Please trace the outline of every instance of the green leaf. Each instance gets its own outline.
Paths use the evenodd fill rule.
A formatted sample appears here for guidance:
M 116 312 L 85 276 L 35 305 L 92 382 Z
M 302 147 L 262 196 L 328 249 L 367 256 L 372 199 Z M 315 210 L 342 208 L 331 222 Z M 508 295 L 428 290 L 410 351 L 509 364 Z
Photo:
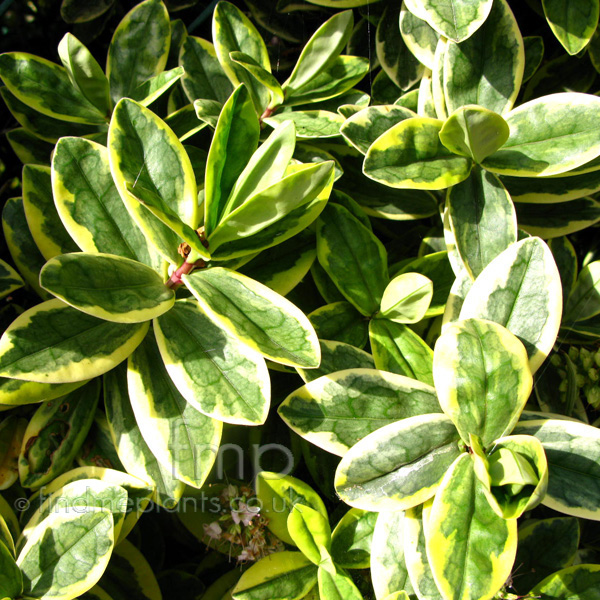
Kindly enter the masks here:
M 458 43 L 468 38 L 485 22 L 492 8 L 493 1 L 488 0 L 477 0 L 473 2 L 466 0 L 441 0 L 437 2 L 430 0 L 420 2 L 416 0 L 405 0 L 405 6 L 416 16 L 428 22 L 430 26 L 443 36 Z
M 269 71 L 264 68 L 255 60 L 250 56 L 242 52 L 234 51 L 230 53 L 230 59 L 235 63 L 239 65 L 247 71 L 254 79 L 265 87 L 268 91 L 270 99 L 267 109 L 273 108 L 283 103 L 284 99 L 284 93 L 278 81 Z
M 376 53 L 382 68 L 394 83 L 403 91 L 411 89 L 421 78 L 424 72 L 424 67 L 412 53 L 403 39 L 398 25 L 401 13 L 401 6 L 399 2 L 386 6 L 377 26 L 376 37 Z
M 468 177 L 472 164 L 469 159 L 452 154 L 440 143 L 439 134 L 443 123 L 435 119 L 416 117 L 401 122 L 390 129 L 378 138 L 371 146 L 366 154 L 363 171 L 366 176 L 391 187 L 400 188 L 432 190 L 443 189 L 460 182 Z
M 292 238 L 274 248 L 264 251 L 237 270 L 241 273 L 262 283 L 280 295 L 285 296 L 303 280 L 314 263 L 316 257 L 315 238 L 313 233 L 307 229 Z
M 241 10 L 229 2 L 222 1 L 217 4 L 213 15 L 212 30 L 216 54 L 226 75 L 235 85 L 244 84 L 250 94 L 256 113 L 261 114 L 269 102 L 269 94 L 267 88 L 259 82 L 245 69 L 230 58 L 230 53 L 237 51 L 242 52 L 255 60 L 257 64 L 267 71 L 271 71 L 270 62 L 266 46 L 261 36 L 249 19 L 243 14 Z
M 591 171 L 591 172 L 574 175 L 567 173 L 562 176 L 553 176 L 546 178 L 536 178 L 501 176 L 501 180 L 509 192 L 514 202 L 523 203 L 541 203 L 545 204 L 560 203 L 584 197 L 600 190 L 600 171 Z
M 131 405 L 128 393 L 126 364 L 125 363 L 105 374 L 103 378 L 105 408 L 110 431 L 120 459 L 128 472 L 137 477 L 152 484 L 155 489 L 152 499 L 164 508 L 172 508 L 177 504 L 183 493 L 185 484 L 174 477 L 171 467 L 165 468 L 159 463 L 144 440 L 137 424 Z
M 427 525 L 427 554 L 435 581 L 444 598 L 448 600 L 492 599 L 504 584 L 512 569 L 517 547 L 517 528 L 516 519 L 505 520 L 494 513 L 483 492 L 483 485 L 475 475 L 474 464 L 470 455 L 465 453 L 455 461 L 443 480 L 433 502 Z
M 29 229 L 34 240 L 40 251 L 46 260 L 63 253 L 77 251 L 78 248 L 65 229 L 57 212 L 53 199 L 50 168 L 36 165 L 25 165 L 23 169 L 23 205 Z
M 57 600 L 65 600 L 76 597 L 93 587 L 101 577 L 108 563 L 114 544 L 113 518 L 109 511 L 103 509 L 89 510 L 85 512 L 75 512 L 67 510 L 55 512 L 37 526 L 20 554 L 17 561 L 23 575 L 23 593 L 28 598 L 46 598 L 51 597 Z
M 262 471 L 256 477 L 256 491 L 261 507 L 261 515 L 269 519 L 267 526 L 279 539 L 290 545 L 296 545 L 288 530 L 288 518 L 297 503 L 313 509 L 326 519 L 327 512 L 321 499 L 312 488 L 302 481 L 291 476 L 266 471 Z
M 409 594 L 413 592 L 405 561 L 404 546 L 405 511 L 400 510 L 396 511 L 385 511 L 379 512 L 377 518 L 373 534 L 371 556 L 371 578 L 377 600 L 389 600 L 388 596 L 399 590 L 406 590 Z
M 120 23 L 115 31 L 108 50 L 107 67 L 107 76 L 109 80 L 111 96 L 115 104 L 122 98 L 129 97 L 140 84 L 162 72 L 166 66 L 171 38 L 171 29 L 167 9 L 161 0 L 145 0 L 128 12 Z
M 548 463 L 548 490 L 542 501 L 544 505 L 566 514 L 588 519 L 598 520 L 600 516 L 600 451 L 600 436 L 597 428 L 575 421 L 549 419 L 520 422 L 513 431 L 513 435 L 532 435 L 542 442 Z
M 196 409 L 209 416 L 229 423 L 250 425 L 264 423 L 268 413 L 270 397 L 270 381 L 265 361 L 260 355 L 250 352 L 246 345 L 240 342 L 226 330 L 221 328 L 200 311 L 196 303 L 191 300 L 179 300 L 169 312 L 161 316 L 154 322 L 155 332 L 159 349 L 168 373 L 181 395 Z
M 319 365 L 320 355 L 317 337 L 306 316 L 291 303 L 265 286 L 233 271 L 223 268 L 212 268 L 183 276 L 184 282 L 197 299 L 201 308 L 208 316 L 248 346 L 273 361 L 292 366 L 311 367 Z
M 246 200 L 239 199 L 240 205 L 231 212 L 227 208 L 221 221 L 207 239 L 212 253 L 225 244 L 235 242 L 240 238 L 250 237 L 277 223 L 297 209 L 308 206 L 321 195 L 328 194 L 334 179 L 333 162 L 329 162 L 312 165 L 301 165 L 291 173 L 268 187 L 260 189 L 263 182 L 258 182 L 259 190 Z
M 423 318 L 429 307 L 433 294 L 433 284 L 430 279 L 418 273 L 404 273 L 395 277 L 384 290 L 381 302 L 380 315 L 389 320 L 400 323 L 417 323 Z
M 578 261 L 575 249 L 567 237 L 557 237 L 549 241 L 548 244 L 551 250 L 559 271 L 561 279 L 563 297 L 564 313 L 566 313 L 570 295 L 575 286 L 576 280 L 578 276 Z
M 202 486 L 214 463 L 221 436 L 222 426 L 221 422 L 204 415 L 186 401 L 176 388 L 167 371 L 154 338 L 153 332 L 149 332 L 145 339 L 131 355 L 128 360 L 128 371 L 127 375 L 129 395 L 135 418 L 145 442 L 165 469 L 171 469 L 176 478 L 195 488 Z
M 0 543 L 0 595 L 4 598 L 15 598 L 20 597 L 23 587 L 23 578 L 21 572 L 9 550 L 5 545 Z
M 600 261 L 595 261 L 586 265 L 581 271 L 573 289 L 566 302 L 564 319 L 566 323 L 584 320 L 600 314 L 600 294 L 598 290 L 600 289 Z
M 142 340 L 148 328 L 147 324 L 127 324 L 113 323 L 90 316 L 66 305 L 61 301 L 56 299 L 39 304 L 20 315 L 7 329 L 0 340 L 0 376 L 46 383 L 63 383 L 88 379 L 106 372 L 126 358 Z
M 181 142 L 186 140 L 206 127 L 208 124 L 200 120 L 197 116 L 193 105 L 189 104 L 165 117 L 165 122 L 173 131 L 177 136 Z M 204 176 L 205 164 L 202 170 L 202 175 L 200 181 L 197 176 L 197 183 L 203 182 Z M 185 149 L 190 154 L 189 146 Z M 192 164 L 194 164 L 193 157 L 189 156 L 192 160 Z
M 531 372 L 535 373 L 553 346 L 559 329 L 562 310 L 562 290 L 560 276 L 550 250 L 542 240 L 532 237 L 513 244 L 488 264 L 471 287 L 464 301 L 460 314 L 460 319 L 474 318 L 491 320 L 507 328 L 523 343 L 527 351 Z
M 210 128 L 215 129 L 222 109 L 222 103 L 212 100 L 196 99 L 193 104 L 197 118 Z
M 315 328 L 319 339 L 333 340 L 349 344 L 358 348 L 364 347 L 368 340 L 368 321 L 349 302 L 341 301 L 328 304 L 313 311 L 308 315 L 310 322 Z
M 468 179 L 451 188 L 448 192 L 446 203 L 450 228 L 454 236 L 457 251 L 465 268 L 473 279 L 477 278 L 488 264 L 517 240 L 517 218 L 514 206 L 509 194 L 496 176 L 475 166 Z
M 55 400 L 42 403 L 30 421 L 24 434 L 19 465 L 19 475 L 23 487 L 36 488 L 48 483 L 63 472 L 71 463 L 85 439 L 92 423 L 100 392 L 100 382 L 96 379 L 81 388 Z
M 501 116 L 488 109 L 472 105 L 459 108 L 448 118 L 440 132 L 440 140 L 449 150 L 459 155 L 472 158 L 475 162 L 479 163 L 500 148 L 507 140 L 509 136 L 509 127 Z
M 396 124 L 405 120 L 416 116 L 414 112 L 406 108 L 393 105 L 383 105 L 379 106 L 372 106 L 361 110 L 345 121 L 340 130 L 343 136 L 356 148 L 362 153 L 366 154 L 369 148 L 375 141 L 380 136 Z
M 448 113 L 452 113 L 464 105 L 478 105 L 502 115 L 511 109 L 514 104 L 521 86 L 525 63 L 524 45 L 518 25 L 506 0 L 494 0 L 490 15 L 476 33 L 460 44 L 448 41 L 444 54 L 443 81 L 444 95 Z
M 213 44 L 203 39 L 187 35 L 182 47 L 179 59 L 181 65 L 186 71 L 181 81 L 184 90 L 191 103 L 198 99 L 206 99 L 224 103 L 229 97 L 233 91 L 233 87 L 217 59 L 215 48 Z
M 519 226 L 529 233 L 546 239 L 564 236 L 590 227 L 600 220 L 600 201 L 591 197 L 587 197 L 558 204 L 547 205 L 535 203 L 520 203 L 516 205 L 516 209 Z
M 45 59 L 27 53 L 17 52 L 3 53 L 0 57 L 0 76 L 8 89 L 19 100 L 28 106 L 50 117 L 69 122 L 91 124 L 106 124 L 106 116 L 94 106 L 73 86 L 65 69 Z
M 333 16 L 321 25 L 305 45 L 292 73 L 282 86 L 284 92 L 287 98 L 295 96 L 305 86 L 311 83 L 319 74 L 327 69 L 340 54 L 349 40 L 354 24 L 353 11 L 344 11 Z
M 400 28 L 400 32 L 405 43 L 413 55 L 428 69 L 434 70 L 434 56 L 439 37 L 439 34 L 424 20 L 416 16 L 406 8 L 404 1 L 401 6 L 399 22 Z
M 544 449 L 539 440 L 532 436 L 517 435 L 497 439 L 494 443 L 493 451 L 480 462 L 486 467 L 487 473 L 477 473 L 485 487 L 484 491 L 490 505 L 497 514 L 506 519 L 518 518 L 526 511 L 531 510 L 542 501 L 546 493 L 548 482 L 548 468 Z M 475 456 L 476 464 L 479 457 Z
M 85 23 L 93 20 L 103 15 L 115 2 L 115 0 L 101 0 L 97 2 L 90 3 L 79 0 L 62 0 L 60 8 L 60 15 L 66 23 Z
M 57 384 L 41 383 L 0 377 L 0 405 L 5 406 L 9 405 L 16 406 L 35 403 L 54 399 L 64 395 L 85 384 L 87 380 L 71 383 Z
M 521 177 L 530 177 L 554 175 L 560 174 L 582 165 L 597 157 L 600 152 L 600 137 L 596 126 L 600 113 L 600 98 L 591 95 L 572 92 L 554 94 L 533 100 L 519 106 L 505 115 L 505 119 L 510 128 L 510 136 L 502 148 L 484 160 L 483 167 L 496 173 Z
M 58 47 L 59 56 L 63 65 L 67 71 L 73 84 L 91 104 L 97 108 L 105 116 L 109 117 L 112 109 L 108 80 L 100 66 L 88 49 L 71 33 L 67 33 L 62 39 Z
M 281 180 L 285 174 L 295 149 L 295 128 L 293 123 L 288 122 L 276 128 L 252 156 L 234 184 L 223 210 L 223 217 L 227 216 L 255 196 Z
M 198 221 L 197 206 L 197 192 L 194 175 L 190 159 L 176 136 L 164 122 L 148 109 L 131 100 L 123 99 L 115 108 L 109 131 L 108 147 L 111 170 L 115 184 L 129 212 L 149 240 L 166 259 L 173 264 L 181 262 L 177 250 L 180 241 L 177 235 L 148 211 L 128 189 L 128 184 L 132 189 L 140 188 L 161 201 L 186 224 L 195 230 Z
M 27 420 L 18 416 L 14 412 L 3 419 L 0 425 L 0 490 L 5 490 L 10 488 L 18 479 L 18 462 L 25 430 L 27 426 Z M 14 553 L 14 543 L 11 535 L 4 518 L 0 514 L 0 543 L 2 543 Z
M 314 163 L 320 163 L 328 161 L 334 161 L 334 177 L 335 181 L 339 180 L 344 173 L 340 163 L 333 155 L 328 152 L 323 150 L 319 146 L 309 143 L 304 142 L 297 144 L 294 150 L 293 158 L 305 164 Z
M 327 518 L 317 511 L 307 506 L 298 503 L 293 506 L 287 520 L 288 531 L 295 544 L 305 557 L 315 564 L 329 570 L 335 570 L 329 552 L 331 544 L 331 530 Z
M 4 86 L 0 88 L 0 94 L 12 115 L 27 132 L 34 135 L 38 144 L 42 145 L 41 140 L 54 144 L 61 137 L 71 135 L 90 135 L 107 129 L 107 125 L 90 125 L 65 121 L 54 118 L 41 113 L 22 102 Z M 18 129 L 7 132 L 12 137 L 19 139 Z M 48 164 L 49 160 L 45 159 L 43 164 Z
M 114 550 L 113 555 L 102 580 L 102 585 L 114 600 L 123 600 L 127 598 L 138 598 L 142 600 L 162 600 L 162 593 L 151 566 L 140 551 L 127 540 L 123 540 Z
M 309 369 L 297 368 L 296 370 L 306 383 L 313 381 L 324 375 L 329 375 L 338 371 L 349 369 L 375 369 L 373 357 L 366 352 L 347 343 L 323 339 L 319 340 L 321 351 L 321 362 L 318 368 Z
M 159 273 L 163 271 L 163 260 L 149 246 L 144 236 L 129 214 L 114 184 L 110 170 L 108 151 L 105 147 L 85 139 L 72 137 L 63 139 L 56 145 L 52 166 L 52 190 L 57 211 L 68 233 L 84 252 L 104 252 L 140 261 L 156 269 Z
M 274 128 L 280 124 L 291 120 L 295 125 L 298 139 L 328 138 L 340 136 L 340 127 L 344 122 L 344 118 L 338 114 L 323 110 L 304 110 L 306 111 L 283 112 L 263 119 L 263 122 Z
M 540 36 L 527 36 L 523 38 L 525 54 L 525 67 L 523 77 L 523 83 L 527 82 L 536 73 L 542 62 L 544 55 L 545 47 L 543 38 Z
M 3 260 L 0 260 L 0 298 L 4 298 L 10 294 L 15 290 L 26 284 L 16 270 Z
M 333 600 L 363 600 L 363 596 L 350 577 L 342 571 L 334 569 L 334 574 L 320 565 L 318 572 L 318 585 L 319 593 L 321 598 L 327 598 Z
M 484 447 L 489 446 L 495 439 L 508 434 L 518 420 L 532 389 L 533 381 L 529 371 L 527 354 L 523 345 L 510 331 L 495 323 L 474 319 L 467 319 L 448 326 L 436 343 L 433 371 L 440 404 L 445 413 L 452 419 L 465 443 L 469 444 L 469 435 L 475 435 L 481 438 Z
M 521 565 L 519 576 L 513 580 L 513 586 L 519 594 L 525 594 L 534 586 L 556 571 L 571 565 L 576 554 L 580 539 L 580 527 L 577 519 L 573 517 L 556 517 L 552 518 L 525 521 L 519 528 L 518 535 L 518 548 L 515 563 Z
M 136 323 L 150 320 L 169 310 L 175 303 L 175 292 L 166 286 L 161 277 L 151 268 L 133 260 L 108 254 L 71 253 L 56 257 L 47 262 L 40 273 L 40 283 L 42 287 L 68 304 L 88 314 L 110 321 L 120 323 Z
M 577 0 L 573 2 L 564 3 L 559 0 L 542 0 L 544 14 L 553 33 L 569 55 L 576 55 L 588 44 L 598 25 L 599 11 L 599 4 L 596 0 L 588 1 Z
M 407 418 L 383 427 L 363 438 L 344 455 L 337 470 L 335 480 L 336 491 L 345 502 L 353 506 L 367 510 L 405 510 L 423 502 L 433 495 L 448 468 L 460 453 L 458 432 L 449 418 L 441 414 L 427 414 Z
M 406 325 L 381 318 L 375 318 L 369 322 L 369 334 L 372 352 L 376 368 L 381 370 L 399 374 L 422 382 L 429 385 L 433 386 L 433 351 L 420 336 Z
M 414 507 L 406 511 L 404 522 L 403 533 L 404 559 L 413 589 L 419 598 L 425 598 L 429 600 L 443 600 L 435 581 L 427 557 L 425 533 L 433 501 L 433 497 L 421 506 Z
M 582 600 L 593 600 L 597 595 L 600 583 L 600 565 L 590 564 L 580 564 L 565 568 L 549 576 L 531 590 L 528 595 L 552 598 L 558 600 L 566 600 L 570 598 L 576 598 Z
M 15 154 L 22 164 L 36 164 L 45 166 L 49 166 L 51 153 L 53 148 L 51 143 L 45 142 L 23 128 L 16 128 L 6 133 L 6 138 Z
M 388 276 L 387 267 L 387 254 L 384 247 L 371 231 L 367 228 L 346 209 L 336 204 L 330 204 L 323 210 L 317 224 L 317 254 L 319 262 L 345 297 L 365 316 L 371 315 L 379 309 Z
M 260 128 L 246 86 L 239 86 L 227 101 L 221 111 L 207 160 L 205 184 L 205 233 L 208 238 L 226 214 L 228 200 L 240 176 L 257 148 Z
M 384 426 L 413 416 L 440 412 L 440 407 L 434 389 L 430 386 L 402 376 L 373 369 L 356 368 L 336 372 L 311 381 L 288 396 L 280 405 L 278 413 L 293 431 L 308 441 L 337 456 L 344 456 L 349 449 L 366 436 Z
M 447 298 L 455 278 L 446 251 L 442 251 L 426 255 L 406 263 L 401 268 L 395 275 L 399 275 L 405 273 L 419 273 L 427 277 L 433 282 L 434 288 L 433 296 L 425 317 L 436 316 L 443 313 Z
M 128 493 L 122 486 L 97 479 L 85 478 L 72 481 L 50 494 L 44 488 L 44 494 L 40 496 L 41 504 L 28 520 L 19 541 L 21 548 L 30 538 L 32 533 L 38 525 L 56 511 L 65 509 L 77 513 L 92 508 L 99 508 L 108 509 L 113 515 L 115 540 L 120 536 L 128 504 Z
M 180 80 L 184 73 L 183 67 L 177 67 L 166 71 L 162 72 L 141 83 L 133 90 L 129 96 L 133 100 L 138 102 L 143 106 L 148 106 L 167 91 L 176 83 Z
M 332 534 L 331 547 L 331 555 L 336 565 L 348 569 L 365 569 L 370 567 L 372 543 L 375 525 L 378 517 L 378 513 L 364 511 L 360 509 L 352 508 L 340 519 Z
M 335 59 L 323 70 L 295 93 L 285 98 L 285 106 L 291 106 L 318 103 L 320 107 L 324 109 L 331 108 L 343 114 L 341 107 L 344 100 L 356 100 L 359 111 L 364 104 L 362 96 L 358 98 L 354 96 L 349 97 L 353 92 L 352 88 L 362 80 L 369 70 L 369 63 L 367 59 L 362 57 L 341 55 Z M 331 103 L 323 102 L 333 98 Z
M 250 567 L 242 576 L 231 592 L 233 600 L 299 600 L 305 597 L 316 584 L 317 574 L 317 567 L 299 552 L 284 551 L 269 555 Z

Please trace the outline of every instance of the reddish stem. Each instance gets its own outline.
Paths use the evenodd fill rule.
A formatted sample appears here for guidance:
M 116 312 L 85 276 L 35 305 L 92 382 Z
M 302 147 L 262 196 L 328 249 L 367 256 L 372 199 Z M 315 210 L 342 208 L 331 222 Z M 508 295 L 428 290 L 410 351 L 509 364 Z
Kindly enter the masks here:
M 185 262 L 173 272 L 170 278 L 166 283 L 167 287 L 172 288 L 182 283 L 182 276 L 188 274 L 196 267 L 204 266 L 205 265 L 204 261 L 200 260 L 193 263 Z

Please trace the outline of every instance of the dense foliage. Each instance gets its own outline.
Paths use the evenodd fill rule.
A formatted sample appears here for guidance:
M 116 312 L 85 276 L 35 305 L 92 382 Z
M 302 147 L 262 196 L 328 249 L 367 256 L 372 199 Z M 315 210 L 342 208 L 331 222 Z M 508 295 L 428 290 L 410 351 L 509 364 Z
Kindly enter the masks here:
M 596 224 L 600 219 L 600 105 L 595 82 L 600 63 L 599 0 L 530 0 L 526 6 L 505 0 L 324 0 L 239 3 L 147 0 L 140 2 L 67 0 L 29 3 L 0 16 L 6 32 L 53 14 L 52 24 L 31 43 L 68 28 L 55 49 L 0 53 L 0 93 L 13 119 L 6 137 L 3 225 L 7 254 L 0 262 L 1 335 L 0 348 L 0 599 L 378 600 L 599 599 L 600 595 L 600 263 Z

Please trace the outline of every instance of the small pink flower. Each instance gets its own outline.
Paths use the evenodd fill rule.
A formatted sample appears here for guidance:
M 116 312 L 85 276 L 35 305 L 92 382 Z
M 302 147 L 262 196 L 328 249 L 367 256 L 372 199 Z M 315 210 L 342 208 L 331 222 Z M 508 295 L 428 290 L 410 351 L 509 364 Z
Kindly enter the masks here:
M 209 524 L 204 524 L 203 526 L 205 534 L 210 538 L 216 540 L 220 540 L 222 532 L 220 525 L 216 521 Z

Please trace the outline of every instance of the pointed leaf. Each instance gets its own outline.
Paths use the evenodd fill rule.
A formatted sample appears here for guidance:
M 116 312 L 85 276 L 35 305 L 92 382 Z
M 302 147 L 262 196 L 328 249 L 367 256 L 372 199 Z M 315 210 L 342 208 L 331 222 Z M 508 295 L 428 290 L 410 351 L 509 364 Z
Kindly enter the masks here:
M 413 416 L 441 412 L 434 389 L 430 386 L 402 376 L 373 369 L 358 368 L 339 371 L 310 382 L 289 395 L 280 405 L 278 412 L 285 422 L 297 433 L 305 439 L 331 453 L 342 456 L 361 439 L 382 427 Z
M 345 454 L 336 472 L 335 487 L 341 498 L 350 505 L 367 510 L 404 510 L 422 503 L 433 495 L 448 468 L 460 453 L 458 432 L 448 417 L 439 413 L 410 417 L 383 427 L 362 439 Z
M 83 387 L 55 400 L 42 403 L 30 421 L 24 434 L 19 463 L 19 473 L 21 484 L 27 488 L 36 488 L 48 483 L 68 468 L 83 443 L 92 423 L 100 392 L 99 380 L 95 379 Z
M 104 392 L 104 399 L 107 418 L 112 437 L 120 459 L 129 473 L 151 484 L 155 489 L 153 500 L 163 507 L 170 508 L 176 506 L 185 488 L 185 484 L 174 477 L 171 468 L 164 468 L 157 460 L 144 440 L 136 421 L 129 398 L 127 387 L 126 365 L 123 364 L 103 376 Z
M 183 67 L 177 67 L 166 71 L 164 71 L 155 76 L 148 79 L 138 85 L 129 95 L 131 99 L 139 102 L 142 106 L 147 107 L 179 81 L 184 73 Z
M 177 214 L 182 221 L 194 229 L 197 225 L 197 192 L 194 175 L 190 159 L 176 136 L 165 123 L 150 111 L 132 100 L 122 99 L 115 109 L 111 123 L 108 143 L 111 171 L 118 191 L 132 217 L 161 254 L 174 265 L 180 262 L 177 250 L 180 240 L 176 234 L 153 215 L 129 192 L 128 186 L 143 188 L 156 197 Z
M 90 316 L 66 305 L 61 301 L 56 299 L 39 304 L 19 316 L 7 329 L 0 340 L 0 375 L 44 383 L 63 383 L 88 379 L 106 372 L 126 358 L 142 340 L 148 328 L 147 323 L 127 324 L 113 323 Z
M 370 147 L 365 158 L 363 172 L 368 177 L 391 187 L 405 189 L 421 189 L 432 190 L 443 189 L 460 182 L 468 177 L 472 164 L 469 159 L 450 153 L 440 142 L 439 133 L 443 125 L 441 121 L 435 119 L 416 117 L 401 122 L 390 129 L 378 138 Z
M 364 511 L 352 507 L 337 524 L 332 534 L 331 547 L 331 555 L 336 565 L 348 569 L 354 569 L 369 568 L 371 561 L 371 551 L 375 525 L 378 517 L 378 513 Z
M 77 251 L 78 248 L 65 229 L 57 212 L 53 199 L 51 180 L 51 173 L 49 168 L 35 165 L 25 165 L 23 172 L 23 205 L 29 228 L 38 248 L 46 260 L 63 253 Z
M 400 32 L 405 43 L 414 56 L 428 69 L 433 69 L 435 51 L 439 37 L 439 34 L 424 20 L 418 17 L 408 10 L 404 1 L 401 7 L 399 23 L 400 25 Z
M 427 553 L 436 583 L 446 600 L 491 600 L 504 584 L 512 569 L 517 547 L 517 530 L 516 519 L 505 520 L 494 513 L 483 492 L 483 485 L 476 477 L 471 456 L 465 453 L 456 460 L 444 478 L 435 497 L 427 525 Z
M 533 100 L 519 106 L 505 115 L 505 119 L 510 128 L 510 136 L 504 146 L 483 161 L 484 168 L 499 174 L 529 177 L 555 175 L 563 173 L 588 162 L 600 155 L 600 137 L 596 126 L 600 113 L 600 98 L 586 94 L 572 92 L 554 94 Z
M 433 352 L 420 336 L 406 325 L 385 319 L 375 318 L 369 322 L 369 336 L 375 365 L 378 369 L 403 375 L 433 386 Z
M 127 375 L 129 396 L 138 426 L 148 446 L 165 469 L 171 469 L 175 477 L 193 487 L 201 488 L 215 460 L 222 429 L 222 423 L 201 413 L 183 398 L 173 383 L 166 370 L 152 331 L 145 339 L 128 359 L 128 371 Z
M 270 382 L 267 368 L 263 358 L 252 352 L 228 332 L 209 319 L 192 300 L 181 300 L 167 313 L 158 318 L 154 324 L 158 346 L 168 373 L 178 390 L 191 405 L 203 413 L 216 419 L 231 423 L 248 425 L 264 423 L 268 414 L 270 395 Z
M 239 65 L 247 71 L 251 76 L 268 90 L 270 100 L 267 108 L 272 108 L 281 105 L 284 100 L 284 95 L 281 86 L 275 77 L 250 56 L 242 52 L 234 51 L 230 53 L 230 59 L 235 63 Z
M 130 96 L 139 85 L 163 71 L 167 61 L 171 37 L 171 29 L 167 9 L 161 0 L 144 0 L 127 13 L 116 29 L 109 47 L 106 74 L 109 79 L 112 99 L 116 104 L 121 98 Z
M 133 260 L 108 254 L 71 253 L 56 257 L 47 262 L 40 273 L 40 284 L 47 290 L 68 304 L 88 314 L 117 323 L 136 323 L 150 320 L 169 310 L 175 302 L 175 292 L 165 285 L 161 277 L 151 268 Z
M 387 254 L 384 247 L 374 234 L 363 225 L 342 206 L 331 204 L 326 207 L 321 214 L 317 227 L 317 255 L 320 263 L 342 293 L 363 315 L 368 316 L 376 312 L 379 308 L 388 276 L 387 269 Z M 348 262 L 348 257 L 352 257 L 352 262 Z
M 74 35 L 67 33 L 62 39 L 58 47 L 59 56 L 63 65 L 67 70 L 71 81 L 84 97 L 104 115 L 109 116 L 112 109 L 108 80 L 100 66 L 88 49 Z
M 298 549 L 312 562 L 318 566 L 322 563 L 325 568 L 333 568 L 329 554 L 329 550 L 331 545 L 331 530 L 327 518 L 322 515 L 317 511 L 307 506 L 296 503 L 288 516 L 287 523 L 288 531 Z
M 321 25 L 305 45 L 292 73 L 283 85 L 283 89 L 287 97 L 295 95 L 300 89 L 308 84 L 331 64 L 343 50 L 349 40 L 354 24 L 353 11 L 344 11 L 333 16 Z
M 129 214 L 114 184 L 110 170 L 108 152 L 106 148 L 89 140 L 71 137 L 62 139 L 56 146 L 52 166 L 52 190 L 57 211 L 67 231 L 80 248 L 86 252 L 103 252 L 138 260 L 162 272 L 163 260 L 148 244 L 144 236 Z
M 260 127 L 246 87 L 239 86 L 227 101 L 221 111 L 207 160 L 205 184 L 205 231 L 208 238 L 225 215 L 228 200 L 237 180 L 251 158 L 257 147 Z
M 588 44 L 598 24 L 599 12 L 599 4 L 596 0 L 588 1 L 578 1 L 566 3 L 555 0 L 542 0 L 544 14 L 549 25 L 558 40 L 570 55 L 576 55 Z
M 180 64 L 186 70 L 182 80 L 182 86 L 191 103 L 199 99 L 206 99 L 224 103 L 229 97 L 233 91 L 233 87 L 217 59 L 215 48 L 209 41 L 188 35 L 182 46 L 180 57 Z
M 448 192 L 446 203 L 449 224 L 455 240 L 457 252 L 465 268 L 473 279 L 477 278 L 490 262 L 517 240 L 517 218 L 514 206 L 510 196 L 498 178 L 494 175 L 475 166 L 468 179 L 451 188 Z
M 559 273 L 550 251 L 544 242 L 537 238 L 532 237 L 513 244 L 488 264 L 473 284 L 464 301 L 460 314 L 460 319 L 474 318 L 491 320 L 504 326 L 519 338 L 526 348 L 532 373 L 536 371 L 542 363 L 554 344 L 560 323 L 562 310 L 562 291 Z M 511 298 L 507 301 L 497 302 L 496 298 Z
M 502 115 L 510 110 L 514 104 L 522 83 L 525 61 L 523 40 L 516 21 L 506 0 L 494 0 L 489 16 L 480 28 L 467 40 L 460 43 L 448 41 L 445 51 L 443 73 L 444 96 L 448 113 L 452 113 L 464 105 L 478 105 Z
M 418 0 L 405 0 L 406 8 L 418 17 L 428 22 L 430 26 L 443 36 L 458 43 L 468 38 L 482 25 L 489 15 L 493 2 L 489 0 L 477 0 L 473 2 L 466 0 L 442 0 L 438 2 L 430 0 L 422 2 Z
M 261 114 L 269 102 L 268 90 L 243 68 L 230 58 L 230 52 L 239 51 L 248 55 L 267 71 L 270 72 L 270 62 L 266 46 L 262 38 L 250 20 L 243 14 L 241 10 L 229 2 L 222 1 L 217 4 L 213 16 L 212 31 L 216 54 L 226 75 L 236 86 L 243 83 L 247 88 L 253 103 L 256 113 Z
M 223 268 L 214 268 L 206 270 L 199 271 L 183 277 L 185 283 L 198 301 L 202 310 L 213 320 L 235 335 L 238 339 L 271 360 L 285 364 L 304 367 L 319 366 L 320 355 L 317 337 L 306 316 L 291 303 L 268 288 L 244 276 Z
M 27 53 L 17 52 L 3 53 L 0 57 L 0 76 L 8 89 L 22 102 L 34 109 L 50 117 L 75 123 L 96 124 L 106 124 L 106 116 L 89 102 L 72 84 L 66 70 L 62 67 L 45 59 Z
M 286 551 L 269 555 L 259 561 L 244 573 L 231 592 L 233 600 L 260 600 L 268 598 L 275 600 L 299 600 L 305 597 L 316 584 L 317 574 L 317 567 L 299 552 L 292 552 Z

